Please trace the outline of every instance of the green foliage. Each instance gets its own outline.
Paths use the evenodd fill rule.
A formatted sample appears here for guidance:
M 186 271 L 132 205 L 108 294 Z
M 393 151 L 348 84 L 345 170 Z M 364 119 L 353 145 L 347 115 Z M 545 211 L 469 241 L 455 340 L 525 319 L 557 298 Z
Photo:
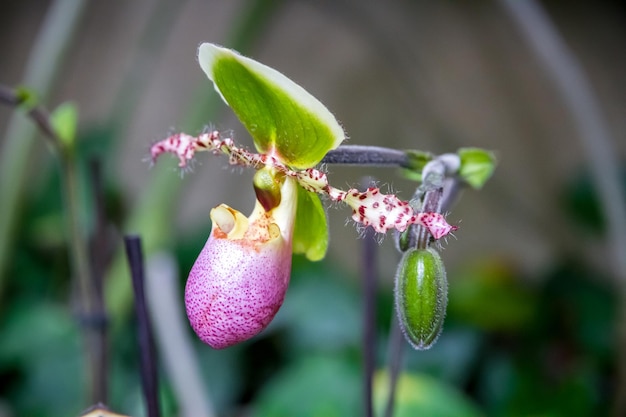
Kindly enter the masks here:
M 16 375 L 13 386 L 15 396 L 13 400 L 21 415 L 41 416 L 64 415 L 75 415 L 77 410 L 77 399 L 82 398 L 84 385 L 83 360 L 78 330 L 70 314 L 62 306 L 42 302 L 17 305 L 5 319 L 5 324 L 0 330 L 0 374 Z
M 508 267 L 502 263 L 497 261 L 468 265 L 458 275 L 454 285 L 450 285 L 450 304 L 448 310 L 449 314 L 464 318 L 464 320 L 481 328 L 493 331 L 498 331 L 523 328 L 530 325 L 537 311 L 537 299 L 531 288 L 522 284 Z
M 589 172 L 583 171 L 573 177 L 564 190 L 562 198 L 564 209 L 570 218 L 575 222 L 577 226 L 581 226 L 585 229 L 594 234 L 601 235 L 606 233 L 606 223 L 603 210 Z M 621 183 L 623 195 L 626 195 L 626 164 L 621 167 Z
M 292 278 L 288 294 L 283 305 L 271 327 L 282 330 L 281 344 L 290 352 L 290 356 L 332 352 L 337 354 L 358 348 L 360 341 L 361 313 L 361 301 L 355 283 L 345 281 L 346 274 L 340 266 L 323 262 L 312 264 L 299 255 L 294 260 Z
M 417 374 L 402 373 L 399 377 L 397 384 L 393 417 L 409 417 L 418 416 L 441 417 L 477 417 L 483 415 L 476 406 L 457 390 L 431 377 Z M 378 411 L 378 415 L 382 415 L 389 393 L 389 379 L 387 371 L 380 371 L 374 377 L 374 397 L 375 407 Z
M 289 417 L 293 416 L 312 417 L 340 417 L 354 415 L 363 415 L 360 411 L 360 377 L 358 368 L 351 365 L 337 355 L 331 356 L 321 356 L 303 357 L 274 377 L 261 391 L 256 403 L 256 412 L 252 414 L 257 417 Z

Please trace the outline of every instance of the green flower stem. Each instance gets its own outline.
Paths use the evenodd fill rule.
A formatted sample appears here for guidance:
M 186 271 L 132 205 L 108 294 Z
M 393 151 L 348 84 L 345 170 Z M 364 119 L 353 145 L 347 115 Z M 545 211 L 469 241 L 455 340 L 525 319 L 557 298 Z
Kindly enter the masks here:
M 106 369 L 101 361 L 104 353 L 99 347 L 103 345 L 104 331 L 102 309 L 96 310 L 98 299 L 91 277 L 87 239 L 81 217 L 82 212 L 79 195 L 79 181 L 74 153 L 72 149 L 64 148 L 62 142 L 51 124 L 48 112 L 40 106 L 36 106 L 28 111 L 28 115 L 50 144 L 57 155 L 60 165 L 62 183 L 64 191 L 65 205 L 66 229 L 69 235 L 69 254 L 74 277 L 78 282 L 80 297 L 80 309 L 79 314 L 81 322 L 85 330 L 84 334 L 87 360 L 89 365 L 90 399 L 93 403 L 103 401 L 106 397 Z M 19 94 L 15 91 L 0 85 L 0 102 L 13 106 L 18 106 L 22 103 Z
M 363 336 L 362 340 L 363 350 L 364 374 L 365 374 L 363 390 L 363 401 L 365 417 L 373 417 L 373 406 L 372 395 L 373 391 L 372 382 L 375 369 L 376 345 L 376 301 L 378 266 L 377 251 L 378 247 L 373 228 L 366 228 L 364 236 L 362 240 L 362 260 L 361 260 L 363 279 Z M 365 189 L 374 183 L 373 179 L 369 178 L 365 178 L 361 183 L 363 189 Z
M 11 242 L 24 192 L 27 188 L 26 180 L 37 129 L 21 115 L 17 114 L 10 119 L 5 139 L 0 150 L 0 211 L 0 284 L 0 300 L 3 292 L 3 282 L 6 278 L 6 271 L 11 255 Z M 32 49 L 23 80 L 23 84 L 36 91 L 41 101 L 45 101 L 50 94 L 62 69 L 62 65 L 72 39 L 88 2 L 83 0 L 57 0 L 52 4 Z
M 349 145 L 342 145 L 335 149 L 328 152 L 320 163 L 354 165 L 362 166 L 397 167 L 410 168 L 409 159 L 407 155 L 404 151 L 389 148 L 373 146 Z

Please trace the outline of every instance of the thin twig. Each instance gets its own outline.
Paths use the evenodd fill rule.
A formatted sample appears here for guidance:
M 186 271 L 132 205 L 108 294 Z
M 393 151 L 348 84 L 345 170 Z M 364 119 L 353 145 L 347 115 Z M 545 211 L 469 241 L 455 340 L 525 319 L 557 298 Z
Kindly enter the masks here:
M 94 315 L 101 318 L 97 327 L 93 329 L 95 336 L 91 348 L 95 350 L 94 355 L 96 363 L 93 391 L 93 397 L 105 404 L 108 402 L 108 350 L 107 335 L 108 319 L 105 309 L 103 294 L 103 278 L 106 262 L 108 245 L 105 203 L 101 165 L 99 160 L 92 160 L 90 164 L 90 180 L 96 221 L 96 225 L 92 239 L 90 252 L 92 285 L 94 290 Z
M 362 240 L 363 292 L 364 307 L 363 308 L 363 340 L 364 374 L 363 396 L 365 417 L 373 417 L 372 384 L 373 376 L 375 368 L 375 360 L 376 352 L 375 348 L 376 340 L 376 308 L 377 274 L 378 267 L 377 252 L 378 247 L 375 238 L 376 234 L 372 228 L 367 228 L 364 236 Z M 362 188 L 367 188 L 373 183 L 372 179 L 364 179 L 362 182 Z
M 388 343 L 389 383 L 388 396 L 384 414 L 385 417 L 392 417 L 394 412 L 395 398 L 397 383 L 401 368 L 405 343 L 403 335 L 398 322 L 396 314 L 392 314 L 391 323 L 391 330 Z
M 148 417 L 160 417 L 158 390 L 158 378 L 156 362 L 156 355 L 144 291 L 144 267 L 143 256 L 140 237 L 136 236 L 127 236 L 124 237 L 127 257 L 131 272 L 132 283 L 135 296 L 135 310 L 137 318 L 138 330 L 138 339 L 140 350 L 140 365 L 142 386 L 146 403 L 147 413 Z
M 27 111 L 27 115 L 31 118 L 35 125 L 43 135 L 44 139 L 50 142 L 54 149 L 56 149 L 60 146 L 60 142 L 50 122 L 50 116 L 47 110 L 41 106 L 35 106 Z M 16 90 L 10 88 L 4 85 L 0 85 L 0 102 L 9 106 L 16 108 L 23 104 L 23 99 Z
M 626 415 L 626 216 L 626 200 L 620 184 L 619 163 L 612 138 L 598 102 L 582 66 L 565 42 L 539 3 L 533 0 L 501 0 L 503 5 L 518 26 L 532 50 L 536 55 L 561 96 L 579 133 L 578 138 L 587 158 L 592 178 L 599 196 L 607 223 L 607 235 L 616 283 L 621 299 L 617 333 L 618 337 L 618 382 L 615 396 L 613 412 L 616 417 Z
M 18 95 L 16 94 L 14 90 L 4 85 L 0 85 L 0 101 L 4 104 L 12 107 L 16 107 L 22 103 L 22 101 Z

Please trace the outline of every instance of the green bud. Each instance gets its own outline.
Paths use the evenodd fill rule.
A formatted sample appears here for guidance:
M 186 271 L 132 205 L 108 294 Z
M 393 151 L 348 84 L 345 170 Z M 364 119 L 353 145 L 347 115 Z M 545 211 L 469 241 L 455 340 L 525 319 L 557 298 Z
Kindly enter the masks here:
M 53 128 L 57 136 L 61 142 L 62 147 L 67 150 L 72 150 L 75 148 L 77 125 L 78 127 L 78 111 L 76 106 L 72 103 L 66 102 L 57 107 L 50 115 L 50 120 Z
M 458 153 L 461 160 L 461 164 L 459 172 L 459 176 L 467 183 L 475 189 L 480 189 L 492 175 L 495 169 L 496 163 L 495 155 L 491 152 L 478 148 L 459 148 Z
M 419 350 L 429 349 L 435 342 L 442 330 L 447 304 L 447 282 L 445 269 L 437 251 L 431 247 L 426 249 L 411 249 L 404 254 L 399 264 L 395 281 L 395 303 L 400 325 L 406 338 L 413 347 Z
M 264 167 L 256 172 L 253 178 L 253 184 L 257 199 L 267 212 L 268 212 L 279 205 L 281 201 L 281 187 L 284 181 L 284 175 L 269 167 Z

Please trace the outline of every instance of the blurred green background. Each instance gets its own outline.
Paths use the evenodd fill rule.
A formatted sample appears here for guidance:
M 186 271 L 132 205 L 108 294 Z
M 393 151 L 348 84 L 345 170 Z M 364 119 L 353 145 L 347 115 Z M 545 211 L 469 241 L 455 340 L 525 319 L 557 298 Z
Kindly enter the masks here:
M 228 167 L 226 159 L 200 154 L 192 171 L 181 176 L 172 157 L 151 168 L 145 160 L 150 144 L 176 130 L 196 134 L 208 125 L 233 132 L 236 141 L 252 146 L 246 132 L 217 96 L 195 60 L 196 47 L 205 40 L 232 47 L 286 74 L 324 102 L 346 129 L 350 143 L 444 152 L 471 145 L 496 151 L 499 161 L 495 175 L 480 192 L 467 190 L 448 218 L 462 227 L 442 252 L 450 283 L 450 300 L 444 332 L 435 346 L 428 352 L 405 351 L 396 416 L 607 416 L 617 390 L 617 333 L 620 291 L 612 270 L 604 220 L 575 124 L 551 82 L 500 3 L 349 0 L 236 1 L 162 0 L 97 2 L 27 0 L 2 2 L 0 16 L 0 83 L 13 87 L 29 82 L 49 109 L 73 100 L 80 112 L 78 153 L 85 229 L 93 233 L 97 224 L 87 176 L 90 160 L 103 162 L 107 240 L 95 249 L 103 255 L 107 304 L 111 312 L 109 406 L 117 412 L 140 416 L 143 411 L 128 271 L 120 252 L 123 233 L 140 233 L 148 260 L 157 250 L 173 256 L 180 277 L 179 288 L 209 233 L 209 210 L 222 202 L 248 213 L 254 204 L 250 172 Z M 0 417 L 77 415 L 89 405 L 81 340 L 76 320 L 76 290 L 71 278 L 58 163 L 39 135 L 22 145 L 9 144 L 10 132 L 29 120 L 6 106 L 0 109 L 1 199 L 7 200 L 6 184 L 15 184 L 17 204 L 0 277 Z M 331 238 L 328 258 L 316 264 L 295 257 L 290 289 L 275 322 L 261 336 L 231 349 L 216 352 L 193 339 L 206 394 L 219 416 L 362 416 L 362 300 L 359 233 L 349 222 L 346 208 L 329 207 Z M 542 4 L 585 71 L 598 100 L 618 158 L 623 161 L 626 150 L 626 10 L 622 2 L 546 2 Z M 380 243 L 377 342 L 376 409 L 384 408 L 386 349 L 392 315 L 392 283 L 398 256 L 389 235 Z M 329 166 L 329 177 L 335 185 L 357 184 L 362 175 L 373 175 L 385 187 L 409 199 L 416 185 L 391 170 Z M 179 398 L 165 368 L 161 368 L 163 415 L 182 415 Z M 58 28 L 49 27 L 54 8 L 73 20 L 55 19 Z M 63 46 L 55 43 L 62 29 L 71 29 Z M 19 170 L 19 159 L 10 156 L 20 145 L 25 162 Z

